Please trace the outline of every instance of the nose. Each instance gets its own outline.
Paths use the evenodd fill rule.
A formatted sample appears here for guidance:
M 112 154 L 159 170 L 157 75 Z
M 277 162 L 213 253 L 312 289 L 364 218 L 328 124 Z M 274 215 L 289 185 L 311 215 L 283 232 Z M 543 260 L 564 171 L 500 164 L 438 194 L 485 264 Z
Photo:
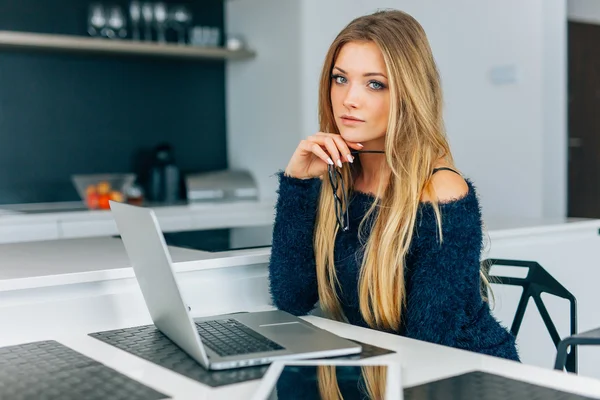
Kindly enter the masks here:
M 359 108 L 360 101 L 359 94 L 359 88 L 355 86 L 351 85 L 348 89 L 345 96 L 343 104 L 348 109 L 355 109 Z

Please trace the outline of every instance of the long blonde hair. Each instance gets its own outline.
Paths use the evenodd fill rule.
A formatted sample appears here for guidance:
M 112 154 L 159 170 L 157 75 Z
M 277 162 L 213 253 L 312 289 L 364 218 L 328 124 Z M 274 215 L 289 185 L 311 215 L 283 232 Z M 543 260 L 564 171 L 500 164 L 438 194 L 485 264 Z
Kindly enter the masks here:
M 387 370 L 387 366 L 379 365 L 366 365 L 361 367 L 361 374 L 363 378 L 363 385 L 358 386 L 357 389 L 361 390 L 363 395 L 367 395 L 367 399 L 379 400 L 386 398 Z M 320 398 L 324 400 L 344 400 L 337 379 L 336 365 L 322 365 L 317 367 L 317 379 Z
M 387 180 L 381 179 L 379 190 L 379 202 L 374 202 L 361 224 L 362 232 L 364 223 L 371 214 L 376 213 L 377 217 L 366 241 L 361 235 L 364 251 L 358 287 L 361 315 L 370 327 L 390 331 L 399 331 L 403 312 L 406 306 L 406 294 L 404 278 L 405 257 L 411 244 L 418 208 L 423 195 L 436 199 L 429 181 L 435 165 L 441 158 L 452 168 L 454 164 L 445 132 L 442 113 L 442 93 L 438 70 L 424 30 L 416 20 L 402 11 L 380 11 L 355 19 L 342 30 L 332 43 L 325 59 L 320 82 L 319 101 L 320 131 L 338 133 L 331 104 L 331 73 L 340 50 L 347 42 L 374 42 L 381 51 L 386 65 L 390 91 L 390 110 L 385 145 L 386 168 L 390 171 Z M 325 173 L 319 201 L 314 242 L 320 304 L 325 313 L 338 320 L 344 319 L 337 292 L 339 288 L 334 262 L 334 246 L 338 228 L 335 217 L 334 202 L 328 176 Z M 352 172 L 346 163 L 342 171 L 348 198 L 352 189 Z M 432 200 L 441 240 L 441 218 L 438 201 Z

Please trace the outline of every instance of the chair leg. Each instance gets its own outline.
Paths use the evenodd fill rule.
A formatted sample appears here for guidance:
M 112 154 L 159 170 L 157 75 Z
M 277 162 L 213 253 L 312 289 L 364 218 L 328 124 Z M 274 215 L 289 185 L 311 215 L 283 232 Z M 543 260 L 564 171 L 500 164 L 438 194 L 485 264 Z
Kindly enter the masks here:
M 567 356 L 566 363 L 566 370 L 571 373 L 578 374 L 577 367 L 577 360 L 576 356 L 577 346 L 575 345 L 571 345 L 571 349 Z
M 521 326 L 527 306 L 531 295 L 529 291 L 524 291 L 521 296 L 513 321 L 511 328 L 511 332 L 515 337 L 517 336 Z
M 557 355 L 556 357 L 554 369 L 563 371 L 566 366 L 567 362 L 567 351 L 570 345 L 570 344 L 567 340 L 563 340 L 561 341 L 560 341 L 557 347 Z

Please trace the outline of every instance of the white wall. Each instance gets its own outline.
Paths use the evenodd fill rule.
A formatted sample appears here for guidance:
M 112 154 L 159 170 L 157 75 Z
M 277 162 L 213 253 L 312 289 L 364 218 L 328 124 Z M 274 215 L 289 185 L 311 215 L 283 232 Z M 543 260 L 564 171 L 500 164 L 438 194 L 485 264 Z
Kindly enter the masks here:
M 228 160 L 231 168 L 242 168 L 250 170 L 257 179 L 262 198 L 274 197 L 277 186 L 276 171 L 284 169 L 299 140 L 301 125 L 301 99 L 299 95 L 301 84 L 301 70 L 299 46 L 300 40 L 300 21 L 299 16 L 301 1 L 254 0 L 226 1 L 226 29 L 228 33 L 243 34 L 258 56 L 250 61 L 228 62 L 226 72 L 226 88 Z
M 568 121 L 568 87 L 567 12 L 567 5 L 564 0 L 544 0 L 542 13 L 543 67 L 543 90 L 542 94 L 543 120 L 542 142 L 543 146 L 543 216 L 552 217 L 566 216 L 568 192 Z
M 446 121 L 448 133 L 459 168 L 474 181 L 479 190 L 486 217 L 517 216 L 523 217 L 562 216 L 565 212 L 566 185 L 564 181 L 566 164 L 564 155 L 566 148 L 564 67 L 565 47 L 564 32 L 566 0 L 505 0 L 501 2 L 464 0 L 441 2 L 437 0 L 330 0 L 326 2 L 314 0 L 292 1 L 299 6 L 296 19 L 299 37 L 289 43 L 289 68 L 299 69 L 298 103 L 286 107 L 290 120 L 299 123 L 287 129 L 293 139 L 277 150 L 288 151 L 280 165 L 264 166 L 265 170 L 283 168 L 291 154 L 290 143 L 315 132 L 318 126 L 316 113 L 318 80 L 325 52 L 336 34 L 355 16 L 371 12 L 378 8 L 392 7 L 408 11 L 421 22 L 427 32 L 441 73 L 446 102 Z M 496 86 L 490 80 L 490 73 L 496 67 L 506 67 L 516 73 L 516 82 Z M 276 2 L 247 0 L 230 3 L 228 25 L 232 26 L 230 13 L 241 14 L 238 9 L 257 7 Z M 281 104 L 278 98 L 263 98 L 257 107 Z M 274 192 L 273 181 L 264 180 L 265 197 Z M 270 30 L 278 36 L 290 34 L 288 27 L 286 31 Z M 246 96 L 242 89 L 227 94 Z M 238 147 L 242 145 L 230 142 L 229 146 Z M 268 135 L 256 140 L 270 140 Z M 254 26 L 259 30 L 261 24 L 256 22 Z M 229 82 L 237 78 L 230 75 Z
M 568 16 L 569 20 L 581 22 L 593 23 L 600 24 L 600 0 L 568 0 Z

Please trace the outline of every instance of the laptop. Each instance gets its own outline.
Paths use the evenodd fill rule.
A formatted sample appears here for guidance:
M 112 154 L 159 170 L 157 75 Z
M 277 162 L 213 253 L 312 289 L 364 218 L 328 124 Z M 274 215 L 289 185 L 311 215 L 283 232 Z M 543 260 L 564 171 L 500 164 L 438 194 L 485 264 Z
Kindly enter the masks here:
M 110 201 L 110 206 L 127 253 L 153 322 L 160 331 L 190 356 L 208 370 L 221 370 L 248 366 L 268 364 L 275 360 L 288 360 L 342 356 L 360 353 L 362 349 L 360 345 L 312 325 L 295 316 L 279 310 L 260 312 L 241 313 L 193 319 L 182 297 L 175 275 L 171 258 L 155 214 L 151 209 Z

